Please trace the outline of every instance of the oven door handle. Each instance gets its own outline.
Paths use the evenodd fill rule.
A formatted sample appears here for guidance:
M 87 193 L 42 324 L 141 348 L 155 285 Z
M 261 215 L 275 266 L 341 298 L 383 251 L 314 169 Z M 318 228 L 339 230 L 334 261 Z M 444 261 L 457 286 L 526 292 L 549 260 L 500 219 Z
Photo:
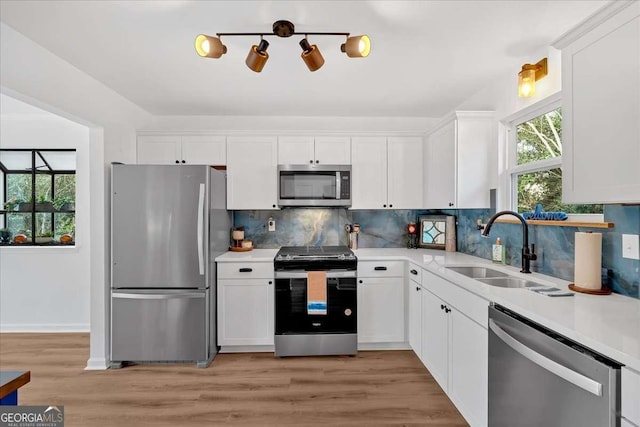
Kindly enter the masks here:
M 496 336 L 511 348 L 522 356 L 546 370 L 567 381 L 597 396 L 602 396 L 602 384 L 595 381 L 554 361 L 524 345 L 501 328 L 493 319 L 489 319 L 489 327 Z
M 275 279 L 306 279 L 308 276 L 306 271 L 299 272 L 285 271 L 275 271 Z M 336 271 L 338 272 L 330 271 L 326 271 L 326 278 L 357 278 L 357 271 Z

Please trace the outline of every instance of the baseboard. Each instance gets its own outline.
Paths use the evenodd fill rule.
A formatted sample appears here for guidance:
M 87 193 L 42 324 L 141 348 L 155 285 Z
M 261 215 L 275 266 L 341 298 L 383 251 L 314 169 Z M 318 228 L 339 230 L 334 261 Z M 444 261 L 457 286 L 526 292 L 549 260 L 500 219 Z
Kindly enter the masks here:
M 274 345 L 258 345 L 252 346 L 248 345 L 246 346 L 222 346 L 219 353 L 236 353 L 257 352 L 274 352 Z
M 0 333 L 90 333 L 90 324 L 77 324 L 73 323 L 65 324 L 6 324 L 4 323 L 0 325 Z
M 402 342 L 394 342 L 392 343 L 358 343 L 358 350 L 365 351 L 390 350 L 412 350 L 408 343 Z
M 87 362 L 87 367 L 86 365 L 85 370 L 106 370 L 108 367 L 107 359 L 105 358 L 90 358 Z

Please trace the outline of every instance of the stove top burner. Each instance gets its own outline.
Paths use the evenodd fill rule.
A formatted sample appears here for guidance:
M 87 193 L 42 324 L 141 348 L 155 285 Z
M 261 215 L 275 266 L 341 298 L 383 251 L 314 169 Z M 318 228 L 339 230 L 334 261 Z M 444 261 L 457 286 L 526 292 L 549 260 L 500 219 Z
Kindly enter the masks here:
M 275 259 L 278 261 L 285 261 L 310 259 L 323 260 L 327 259 L 340 260 L 354 260 L 355 256 L 351 250 L 345 246 L 283 246 L 278 252 Z

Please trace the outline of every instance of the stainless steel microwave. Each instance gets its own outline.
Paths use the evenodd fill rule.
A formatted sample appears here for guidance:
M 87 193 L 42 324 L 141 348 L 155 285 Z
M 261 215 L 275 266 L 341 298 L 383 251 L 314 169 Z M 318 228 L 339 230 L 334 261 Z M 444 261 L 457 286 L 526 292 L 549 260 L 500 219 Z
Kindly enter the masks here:
M 278 202 L 280 207 L 351 207 L 351 165 L 278 165 Z

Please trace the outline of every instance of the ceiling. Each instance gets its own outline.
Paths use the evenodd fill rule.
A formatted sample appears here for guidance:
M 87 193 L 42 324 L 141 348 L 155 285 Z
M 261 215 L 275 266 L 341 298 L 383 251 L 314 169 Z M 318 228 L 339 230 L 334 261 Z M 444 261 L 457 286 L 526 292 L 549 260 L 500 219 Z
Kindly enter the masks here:
M 523 63 L 533 63 L 550 43 L 608 2 L 592 0 L 522 1 L 201 1 L 191 0 L 133 1 L 57 1 L 1 0 L 0 15 L 3 22 L 151 113 L 158 115 L 363 116 L 442 117 L 490 81 L 510 70 L 517 73 Z M 270 32 L 273 21 L 286 18 L 295 24 L 297 32 L 349 32 L 354 35 L 368 34 L 373 46 L 369 58 L 349 58 L 338 49 L 345 38 L 338 36 L 309 36 L 309 41 L 319 47 L 325 59 L 324 67 L 311 74 L 300 58 L 299 35 L 288 38 L 267 37 L 270 57 L 262 73 L 254 73 L 245 66 L 244 61 L 251 45 L 259 41 L 259 37 L 227 37 L 222 39 L 229 51 L 219 59 L 199 58 L 192 43 L 198 33 L 213 35 L 219 32 Z

